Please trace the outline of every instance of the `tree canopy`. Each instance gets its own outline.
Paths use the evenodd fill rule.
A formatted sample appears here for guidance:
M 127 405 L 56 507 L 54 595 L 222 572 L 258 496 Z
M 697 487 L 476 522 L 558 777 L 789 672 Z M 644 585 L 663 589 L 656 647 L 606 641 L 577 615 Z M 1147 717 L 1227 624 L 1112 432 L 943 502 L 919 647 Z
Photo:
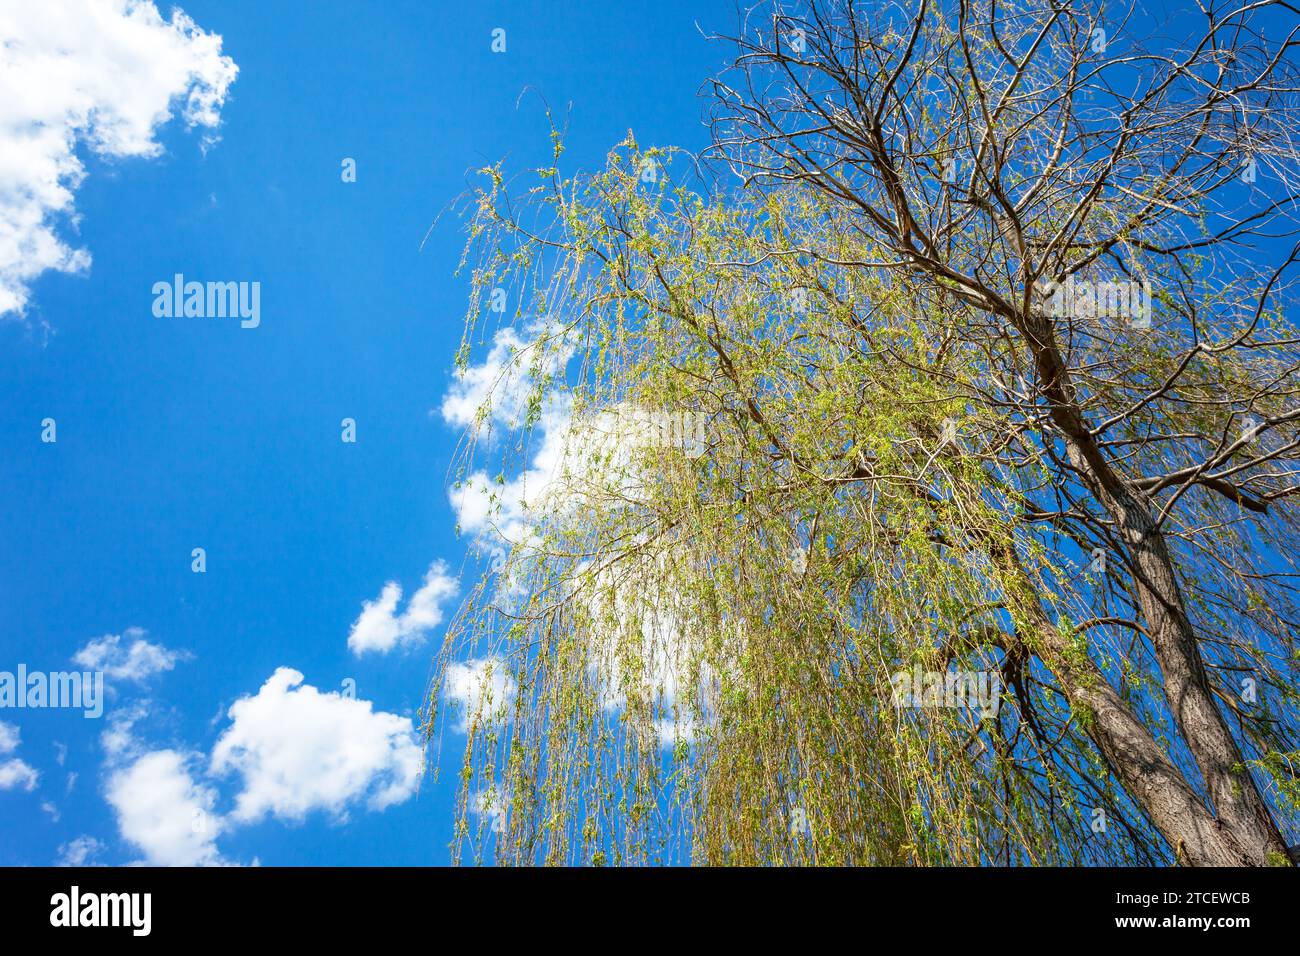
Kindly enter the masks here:
M 551 166 L 512 179 L 500 164 L 486 169 L 468 210 L 472 291 L 461 368 L 485 384 L 453 492 L 489 570 L 450 628 L 429 694 L 428 734 L 438 735 L 448 681 L 467 687 L 458 850 L 510 863 L 1056 864 L 1087 863 L 1286 864 L 1297 835 L 1297 516 L 1300 381 L 1290 271 L 1300 253 L 1294 217 L 1297 11 L 1285 3 L 1208 4 L 1159 37 L 1132 39 L 1141 17 L 1093 4 L 918 2 L 765 4 L 745 12 L 732 68 L 705 87 L 715 146 L 704 156 L 643 146 L 630 133 L 596 173 L 565 174 L 558 129 Z M 473 362 L 488 335 L 496 361 Z M 494 312 L 504 289 L 517 308 Z

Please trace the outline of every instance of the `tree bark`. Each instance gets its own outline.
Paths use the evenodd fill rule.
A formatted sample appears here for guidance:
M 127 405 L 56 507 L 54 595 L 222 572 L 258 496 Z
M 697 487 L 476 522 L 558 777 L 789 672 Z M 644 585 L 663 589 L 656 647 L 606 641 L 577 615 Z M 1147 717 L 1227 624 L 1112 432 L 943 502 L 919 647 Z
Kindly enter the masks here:
M 1223 715 L 1216 704 L 1166 542 L 1153 517 L 1153 505 L 1113 470 L 1094 440 L 1074 402 L 1068 374 L 1056 350 L 1048 319 L 1033 315 L 1024 331 L 1035 357 L 1041 389 L 1050 402 L 1053 422 L 1064 436 L 1070 463 L 1083 474 L 1112 520 L 1128 552 L 1136 595 L 1160 669 L 1166 699 L 1179 733 L 1198 764 L 1217 823 L 1237 849 L 1226 865 L 1262 865 L 1289 861 L 1289 852 Z M 1201 838 L 1200 830 L 1160 829 L 1175 848 Z M 1139 752 L 1122 747 L 1116 754 L 1136 758 Z

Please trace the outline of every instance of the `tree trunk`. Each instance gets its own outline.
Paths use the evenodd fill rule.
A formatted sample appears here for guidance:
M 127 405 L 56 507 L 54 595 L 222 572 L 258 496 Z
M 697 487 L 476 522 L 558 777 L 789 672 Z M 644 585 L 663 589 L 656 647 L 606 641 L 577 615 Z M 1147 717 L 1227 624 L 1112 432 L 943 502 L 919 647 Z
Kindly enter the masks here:
M 1262 865 L 1289 860 L 1287 848 L 1224 717 L 1215 702 L 1166 542 L 1152 515 L 1153 506 L 1113 470 L 1085 424 L 1074 401 L 1067 373 L 1056 349 L 1049 320 L 1034 315 L 1025 331 L 1037 363 L 1040 384 L 1052 407 L 1052 419 L 1064 436 L 1070 462 L 1086 479 L 1116 526 L 1129 554 L 1137 597 L 1161 671 L 1165 696 L 1179 732 L 1197 764 L 1205 782 L 1216 826 L 1222 829 L 1236 849 L 1228 865 Z M 1199 830 L 1160 829 L 1173 846 L 1190 848 L 1193 840 L 1201 841 Z

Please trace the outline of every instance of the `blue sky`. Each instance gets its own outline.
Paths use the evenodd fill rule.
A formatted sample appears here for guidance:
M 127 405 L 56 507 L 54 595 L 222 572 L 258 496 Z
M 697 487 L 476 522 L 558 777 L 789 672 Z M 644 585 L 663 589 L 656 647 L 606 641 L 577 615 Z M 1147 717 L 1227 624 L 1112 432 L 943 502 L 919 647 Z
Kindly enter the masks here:
M 436 214 L 466 186 L 470 169 L 504 157 L 515 171 L 546 164 L 549 145 L 539 91 L 558 112 L 571 105 L 565 171 L 595 167 L 631 127 L 641 142 L 704 148 L 700 83 L 724 65 L 727 48 L 706 42 L 697 28 L 730 29 L 735 8 L 715 2 L 377 4 L 191 0 L 182 9 L 239 69 L 209 123 L 188 130 L 178 101 L 171 122 L 143 124 L 159 155 L 97 149 L 92 126 L 69 121 L 86 176 L 45 219 L 64 246 L 89 253 L 89 267 L 14 278 L 23 265 L 0 257 L 0 282 L 25 290 L 26 304 L 0 317 L 0 672 L 72 670 L 78 653 L 110 670 L 107 712 L 97 721 L 70 709 L 0 710 L 0 852 L 0 865 L 50 864 L 71 854 L 102 863 L 424 864 L 448 862 L 455 781 L 407 777 L 400 721 L 417 712 L 443 628 L 410 624 L 392 650 L 354 655 L 347 638 L 362 609 L 394 581 L 404 592 L 398 615 L 439 559 L 452 579 L 468 566 L 446 490 L 458 433 L 439 416 L 461 334 L 469 281 L 453 275 L 463 242 L 457 218 L 446 215 L 420 248 Z M 235 319 L 155 318 L 151 287 L 174 276 L 261 283 L 260 326 L 243 330 Z M 319 728 L 333 722 L 378 749 L 325 792 L 309 770 L 322 745 Z M 59 86 L 18 72 L 23 108 L 50 108 Z M 175 811 L 192 803 L 208 814 L 203 833 L 176 833 Z M 464 738 L 447 726 L 443 767 L 455 767 Z M 340 441 L 340 421 L 356 419 L 357 443 Z M 444 587 L 429 593 L 446 616 L 455 608 Z M 127 86 L 107 78 L 96 95 L 117 98 Z M 491 52 L 491 30 L 506 29 L 506 53 Z M 259 693 L 280 667 L 301 673 Z M 357 182 L 341 181 L 343 158 L 356 159 Z M 206 573 L 190 570 L 194 547 L 206 549 Z M 57 442 L 41 442 L 43 419 L 56 420 Z M 73 10 L 87 0 L 58 0 L 40 8 Z M 349 679 L 357 699 L 331 698 Z M 235 757 L 216 768 L 221 740 Z M 86 30 L 65 45 L 100 42 Z M 215 71 L 214 52 L 192 53 Z

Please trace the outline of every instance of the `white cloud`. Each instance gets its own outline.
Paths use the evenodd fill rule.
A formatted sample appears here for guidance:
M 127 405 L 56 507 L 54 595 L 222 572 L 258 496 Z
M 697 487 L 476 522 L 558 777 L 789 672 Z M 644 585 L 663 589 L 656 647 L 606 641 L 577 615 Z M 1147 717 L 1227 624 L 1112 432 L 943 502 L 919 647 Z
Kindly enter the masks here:
M 165 21 L 151 0 L 42 0 L 0 4 L 0 47 L 5 53 L 0 75 L 0 315 L 24 311 L 33 279 L 48 270 L 76 273 L 90 267 L 90 252 L 70 247 L 56 232 L 62 220 L 75 224 L 74 193 L 87 173 L 76 151 L 81 144 L 100 156 L 115 158 L 154 157 L 163 150 L 155 135 L 178 107 L 187 126 L 215 131 L 227 92 L 238 71 L 234 61 L 221 54 L 222 37 L 200 30 L 186 14 L 175 9 Z
M 300 821 L 308 812 L 319 809 L 342 819 L 351 803 L 364 799 L 374 811 L 407 800 L 415 791 L 421 770 L 422 751 L 409 718 L 372 710 L 372 703 L 303 685 L 303 674 L 282 666 L 270 677 L 255 696 L 240 698 L 228 711 L 233 723 L 217 742 L 209 762 L 214 773 L 239 772 L 243 785 L 230 818 L 241 823 L 255 822 L 270 814 L 285 820 Z
M 490 479 L 486 470 L 476 470 L 449 494 L 459 528 L 473 536 L 479 546 L 501 558 L 509 548 L 527 548 L 534 543 L 540 526 L 546 521 L 581 522 L 590 501 L 621 499 L 628 503 L 637 499 L 645 474 L 643 456 L 657 452 L 658 432 L 652 417 L 626 404 L 591 414 L 574 415 L 569 396 L 558 392 L 547 399 L 538 417 L 540 440 L 528 466 L 514 478 L 501 482 Z
M 422 751 L 410 719 L 372 710 L 372 703 L 302 685 L 304 675 L 284 667 L 277 669 L 255 695 L 242 697 L 227 710 L 231 722 L 208 756 L 175 748 L 147 749 L 135 729 L 151 712 L 151 703 L 143 699 L 115 712 L 102 736 L 107 774 L 106 798 L 115 811 L 120 836 L 141 851 L 149 865 L 229 865 L 216 844 L 221 835 L 270 815 L 295 822 L 317 808 L 343 819 L 351 803 L 363 801 L 374 811 L 408 799 L 415 792 L 422 766 Z M 218 778 L 234 774 L 240 786 L 231 813 L 218 813 Z
M 28 792 L 35 790 L 39 777 L 38 772 L 23 760 L 17 758 L 13 758 L 0 763 L 0 791 L 20 788 Z
M 140 749 L 134 735 L 134 725 L 148 715 L 148 701 L 136 701 L 130 707 L 113 712 L 109 718 L 108 725 L 101 735 L 101 743 L 110 762 L 120 762 L 135 754 L 139 754 Z
M 475 425 L 481 414 L 485 420 L 491 418 L 513 427 L 519 422 L 528 392 L 533 386 L 522 359 L 526 356 L 530 342 L 522 338 L 513 327 L 504 327 L 495 334 L 492 347 L 482 363 L 456 370 L 453 384 L 441 406 L 442 417 L 450 424 L 463 427 Z
M 145 631 L 137 627 L 127 628 L 125 635 L 107 635 L 89 642 L 73 656 L 73 662 L 92 671 L 101 671 L 109 678 L 134 682 L 140 682 L 155 674 L 171 670 L 177 661 L 186 657 L 183 653 L 170 650 L 160 644 L 151 643 L 144 638 Z M 130 641 L 123 646 L 123 636 Z
M 500 557 L 508 548 L 526 545 L 532 538 L 539 520 L 550 511 L 563 464 L 570 453 L 571 417 L 569 403 L 558 396 L 548 402 L 539 421 L 541 442 L 528 467 L 513 479 L 500 483 L 490 477 L 485 470 L 476 471 L 450 492 L 449 496 L 460 530 L 473 536 L 480 545 Z
M 469 811 L 494 832 L 499 834 L 505 832 L 511 800 L 508 795 L 495 789 L 489 790 L 485 789 L 474 792 L 469 799 Z
M 550 521 L 580 522 L 591 500 L 636 500 L 647 475 L 646 464 L 668 447 L 676 447 L 693 456 L 704 450 L 704 418 L 692 413 L 670 414 L 623 402 L 606 409 L 575 413 L 572 395 L 558 388 L 545 395 L 536 411 L 536 445 L 526 467 L 508 481 L 490 478 L 487 469 L 476 470 L 448 493 L 460 530 L 472 536 L 477 545 L 500 560 L 511 549 L 527 548 L 534 543 L 541 524 Z M 534 374 L 509 365 L 511 360 L 521 364 L 525 345 L 511 329 L 503 329 L 483 363 L 464 370 L 443 403 L 443 416 L 451 425 L 475 425 L 475 408 L 491 409 L 479 426 L 518 429 L 522 423 L 519 411 L 535 399 Z M 553 375 L 574 353 L 569 345 L 558 346 L 544 361 Z M 511 345 L 508 351 L 502 348 L 503 338 Z
M 28 792 L 35 790 L 40 774 L 24 761 L 14 756 L 0 762 L 0 791 L 20 788 Z M 16 725 L 0 721 L 0 756 L 8 756 L 16 751 L 20 742 L 20 731 Z
M 150 702 L 137 700 L 131 707 L 115 712 L 101 738 L 106 755 L 105 797 L 114 810 L 120 836 L 142 852 L 145 864 L 161 866 L 193 866 L 226 865 L 214 842 L 225 827 L 221 816 L 215 812 L 216 791 L 195 781 L 194 771 L 202 765 L 198 754 L 171 749 L 146 750 L 135 734 L 135 726 L 150 714 Z
M 696 726 L 694 718 L 689 715 L 679 715 L 674 717 L 660 718 L 655 721 L 655 727 L 661 747 L 670 749 L 674 748 L 681 742 L 690 743 L 694 741 L 696 732 Z
M 435 561 L 427 571 L 422 585 L 411 598 L 400 616 L 396 612 L 403 591 L 397 582 L 387 582 L 376 600 L 364 602 L 362 612 L 354 623 L 348 639 L 348 648 L 357 656 L 370 652 L 386 653 L 398 646 L 407 647 L 421 642 L 427 634 L 443 620 L 442 604 L 457 595 L 458 585 L 443 561 Z
M 196 782 L 190 769 L 198 763 L 196 756 L 165 749 L 145 753 L 111 774 L 106 789 L 107 800 L 115 810 L 120 835 L 143 852 L 145 863 L 158 866 L 189 866 L 220 865 L 223 861 L 214 842 L 225 823 L 214 811 L 216 792 Z
M 499 561 L 512 551 L 524 568 L 544 526 L 578 527 L 594 506 L 633 506 L 645 497 L 643 489 L 664 449 L 672 448 L 694 458 L 705 451 L 708 441 L 707 420 L 702 414 L 685 410 L 673 413 L 624 401 L 605 408 L 576 412 L 570 394 L 558 389 L 547 396 L 538 412 L 536 448 L 524 469 L 508 480 L 491 480 L 486 469 L 477 470 L 449 494 L 460 529 Z M 579 579 L 590 571 L 587 611 L 597 626 L 588 649 L 605 710 L 623 710 L 630 694 L 653 702 L 657 715 L 651 728 L 664 748 L 695 739 L 697 725 L 681 698 L 690 674 L 699 673 L 702 689 L 713 679 L 707 667 L 698 667 L 698 651 L 682 623 L 687 614 L 665 568 L 653 562 L 622 568 L 617 577 L 607 570 L 581 569 Z M 463 370 L 442 406 L 443 416 L 450 424 L 517 429 L 521 424 L 519 411 L 533 396 L 533 376 L 521 367 L 531 341 L 503 328 L 483 362 Z M 449 667 L 445 680 L 446 696 L 466 708 L 458 727 L 462 732 L 490 696 L 495 720 L 513 699 L 514 683 L 507 670 L 487 667 L 490 658 Z M 568 362 L 574 351 L 566 346 L 555 349 L 552 374 Z M 532 326 L 525 331 L 535 336 L 551 327 Z M 638 662 L 634 670 L 625 665 L 629 658 Z
M 478 544 L 500 559 L 509 548 L 526 555 L 543 521 L 576 522 L 588 511 L 584 504 L 593 500 L 635 502 L 645 475 L 645 456 L 679 435 L 688 454 L 703 443 L 703 429 L 696 425 L 676 430 L 659 416 L 627 404 L 574 419 L 558 401 L 541 421 L 544 434 L 541 447 L 526 471 L 504 484 L 491 483 L 481 471 L 451 495 L 461 528 L 475 535 Z M 682 623 L 684 614 L 669 575 L 652 563 L 621 567 L 620 574 L 595 570 L 587 611 L 598 624 L 589 651 L 604 707 L 611 712 L 625 708 L 630 693 L 654 701 L 659 715 L 653 728 L 663 748 L 696 738 L 696 720 L 686 711 L 680 693 L 698 653 Z M 459 724 L 462 733 L 484 695 L 485 666 L 475 661 L 447 668 L 447 697 L 471 704 Z M 514 684 L 507 670 L 492 673 L 494 707 L 509 706 L 502 679 Z M 631 673 L 623 662 L 630 647 L 639 666 Z M 711 679 L 707 667 L 700 679 Z
M 102 865 L 97 862 L 99 856 L 105 849 L 104 844 L 96 838 L 86 835 L 81 835 L 59 847 L 57 866 L 66 867 L 78 867 Z
M 630 698 L 653 707 L 654 718 L 649 728 L 663 748 L 694 743 L 715 714 L 724 677 L 736 678 L 749 641 L 743 622 L 731 617 L 720 622 L 721 632 L 706 639 L 701 632 L 696 605 L 682 593 L 673 554 L 627 558 L 603 566 L 587 563 L 576 569 L 571 582 L 587 620 L 586 639 L 589 672 L 599 690 L 599 702 L 608 713 L 626 710 Z
M 459 708 L 458 730 L 465 734 L 474 723 L 499 723 L 506 720 L 517 693 L 517 685 L 505 661 L 498 656 L 490 655 L 486 657 L 449 665 L 443 687 L 448 701 Z
M 575 351 L 572 341 L 555 322 L 536 321 L 519 330 L 507 326 L 496 331 L 491 348 L 481 363 L 458 370 L 440 409 L 443 419 L 452 426 L 474 428 L 478 442 L 494 437 L 499 430 L 512 431 L 523 427 L 530 411 L 535 412 L 540 443 L 527 466 L 515 479 L 499 484 L 484 471 L 477 471 L 449 492 L 459 528 L 474 537 L 481 546 L 502 558 L 506 549 L 529 541 L 541 512 L 548 507 L 553 489 L 581 434 L 572 428 L 572 406 L 569 396 L 558 386 L 539 392 L 539 382 L 560 380 Z

